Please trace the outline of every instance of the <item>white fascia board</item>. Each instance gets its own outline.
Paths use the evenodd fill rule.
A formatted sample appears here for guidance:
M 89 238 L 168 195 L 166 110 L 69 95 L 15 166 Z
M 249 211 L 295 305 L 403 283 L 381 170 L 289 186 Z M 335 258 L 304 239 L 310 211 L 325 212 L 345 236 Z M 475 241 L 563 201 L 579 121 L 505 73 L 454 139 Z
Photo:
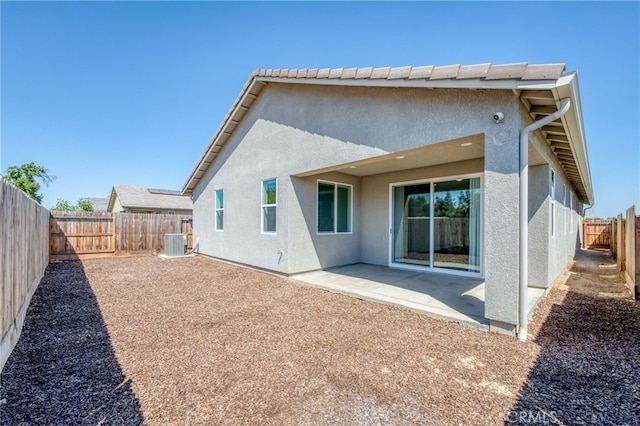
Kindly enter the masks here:
M 189 175 L 189 176 L 183 185 L 181 192 L 182 195 L 190 194 L 196 188 L 189 189 L 194 180 L 196 175 L 210 158 L 212 163 L 214 157 L 218 155 L 211 156 L 212 150 L 218 143 L 220 137 L 236 114 L 238 110 L 254 87 L 258 79 L 252 78 L 247 83 L 228 112 L 217 130 Z M 210 164 L 204 168 L 208 168 L 211 164 Z
M 383 87 L 432 88 L 491 89 L 514 90 L 552 90 L 556 85 L 556 80 L 532 80 L 528 81 L 516 80 L 481 80 L 475 79 L 453 80 L 449 79 L 435 80 L 430 80 L 418 79 L 414 80 L 400 79 L 391 80 L 385 79 L 347 79 L 309 78 L 256 77 L 258 81 L 288 84 L 302 84 L 325 85 L 366 87 Z

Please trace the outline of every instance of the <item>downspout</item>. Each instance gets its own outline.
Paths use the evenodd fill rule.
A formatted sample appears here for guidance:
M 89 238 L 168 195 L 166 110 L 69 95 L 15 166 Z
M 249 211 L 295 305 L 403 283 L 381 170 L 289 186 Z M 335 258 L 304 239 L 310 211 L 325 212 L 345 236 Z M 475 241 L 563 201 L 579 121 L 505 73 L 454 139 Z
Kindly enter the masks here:
M 583 218 L 586 218 L 586 214 L 587 210 L 591 209 L 595 206 L 593 205 L 591 205 L 583 209 Z
M 569 98 L 562 100 L 560 108 L 554 113 L 530 124 L 524 128 L 520 134 L 519 147 L 520 166 L 519 187 L 519 295 L 518 302 L 519 326 L 517 335 L 519 340 L 523 342 L 527 340 L 528 314 L 528 221 L 528 152 L 529 134 L 533 131 L 538 129 L 562 116 L 569 110 L 571 103 Z

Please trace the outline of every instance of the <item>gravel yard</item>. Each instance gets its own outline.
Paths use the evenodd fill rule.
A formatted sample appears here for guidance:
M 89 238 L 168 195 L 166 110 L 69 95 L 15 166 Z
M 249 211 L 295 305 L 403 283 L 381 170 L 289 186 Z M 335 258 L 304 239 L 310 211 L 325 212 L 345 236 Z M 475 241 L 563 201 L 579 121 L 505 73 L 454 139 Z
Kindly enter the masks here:
M 156 257 L 120 257 L 51 264 L 30 306 L 22 337 L 2 373 L 0 424 L 177 424 L 363 424 L 485 425 L 510 423 L 583 424 L 637 424 L 640 413 L 640 303 L 622 298 L 626 290 L 613 269 L 599 266 L 612 260 L 603 252 L 582 252 L 578 263 L 539 305 L 529 329 L 533 337 L 524 344 L 512 338 L 422 316 L 410 311 L 331 293 L 285 278 L 199 257 L 164 259 Z

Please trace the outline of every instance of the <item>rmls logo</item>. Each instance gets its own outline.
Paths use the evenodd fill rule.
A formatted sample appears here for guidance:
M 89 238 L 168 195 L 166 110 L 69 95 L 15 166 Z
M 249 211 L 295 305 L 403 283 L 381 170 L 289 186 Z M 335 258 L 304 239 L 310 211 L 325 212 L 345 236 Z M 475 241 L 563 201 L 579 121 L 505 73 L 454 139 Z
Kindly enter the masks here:
M 562 422 L 556 417 L 555 412 L 546 412 L 542 411 L 534 412 L 526 410 L 521 411 L 510 411 L 505 417 L 505 423 L 526 424 L 541 424 L 545 425 L 550 424 L 562 424 Z

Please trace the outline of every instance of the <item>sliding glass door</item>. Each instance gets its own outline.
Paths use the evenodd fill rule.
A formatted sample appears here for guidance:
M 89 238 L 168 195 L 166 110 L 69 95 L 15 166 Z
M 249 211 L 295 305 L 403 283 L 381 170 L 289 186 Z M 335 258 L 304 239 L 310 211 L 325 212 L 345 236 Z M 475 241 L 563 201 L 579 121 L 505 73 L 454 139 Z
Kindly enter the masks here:
M 394 230 L 393 234 L 394 246 L 394 262 L 430 266 L 431 262 L 429 247 L 430 235 L 430 215 L 431 193 L 430 184 L 423 184 L 399 186 L 394 187 Z
M 392 240 L 392 263 L 463 271 L 473 273 L 480 273 L 481 215 L 481 193 L 479 177 L 424 182 L 392 186 Z

